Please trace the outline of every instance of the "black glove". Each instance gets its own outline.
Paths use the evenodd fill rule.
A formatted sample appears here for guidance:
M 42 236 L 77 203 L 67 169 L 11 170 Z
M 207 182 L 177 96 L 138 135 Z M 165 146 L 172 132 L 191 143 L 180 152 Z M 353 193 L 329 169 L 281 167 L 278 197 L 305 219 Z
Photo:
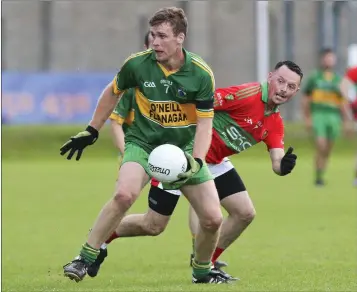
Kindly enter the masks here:
M 281 161 L 280 168 L 280 175 L 283 176 L 287 175 L 288 174 L 292 171 L 296 164 L 297 155 L 296 157 L 296 155 L 292 153 L 294 149 L 291 147 L 289 147 L 287 151 Z
M 67 157 L 68 161 L 72 158 L 76 151 L 78 151 L 77 154 L 76 160 L 78 161 L 81 157 L 84 148 L 95 143 L 95 142 L 98 138 L 99 134 L 97 130 L 94 128 L 90 126 L 88 126 L 85 131 L 83 131 L 74 136 L 68 141 L 60 148 L 60 154 L 63 155 L 70 151 L 69 155 Z

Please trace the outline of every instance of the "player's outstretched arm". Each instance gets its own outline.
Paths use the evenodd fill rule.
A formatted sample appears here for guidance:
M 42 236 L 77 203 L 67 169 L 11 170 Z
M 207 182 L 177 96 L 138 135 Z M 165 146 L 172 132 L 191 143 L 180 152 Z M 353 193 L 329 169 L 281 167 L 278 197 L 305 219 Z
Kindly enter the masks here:
M 341 106 L 341 113 L 343 120 L 344 125 L 344 129 L 347 135 L 351 134 L 353 131 L 353 116 L 352 109 L 350 106 L 349 102 L 350 100 L 351 102 L 356 95 L 356 93 L 352 82 L 346 75 L 342 80 L 340 84 L 340 91 L 343 97 L 344 97 L 344 101 Z
M 352 101 L 354 99 L 356 92 L 353 92 L 354 90 L 353 82 L 346 76 L 344 76 L 340 84 L 340 91 L 343 97 L 347 100 L 351 100 Z
M 85 130 L 70 138 L 60 149 L 60 154 L 64 155 L 69 152 L 67 159 L 71 160 L 75 153 L 77 153 L 76 160 L 78 161 L 81 157 L 83 151 L 86 147 L 95 143 L 99 136 L 99 131 L 112 112 L 117 103 L 119 95 L 115 94 L 113 88 L 112 83 L 110 83 L 103 91 L 100 98 L 92 119 L 91 121 Z
M 275 173 L 281 176 L 284 176 L 288 174 L 292 171 L 296 164 L 296 160 L 297 158 L 296 154 L 293 154 L 293 148 L 291 146 L 285 154 L 283 149 L 281 148 L 274 148 L 269 150 L 270 156 L 272 163 L 272 168 Z
M 107 85 L 105 89 L 103 91 L 99 99 L 91 121 L 90 121 L 89 125 L 99 131 L 107 120 L 113 111 L 118 102 L 118 97 L 119 99 L 120 92 L 114 92 L 112 81 L 111 83 Z
M 70 138 L 60 149 L 60 154 L 64 155 L 69 152 L 67 159 L 70 160 L 77 151 L 76 161 L 80 159 L 83 151 L 86 147 L 93 144 L 99 138 L 99 131 L 110 116 L 118 102 L 118 99 L 126 89 L 135 87 L 137 84 L 134 75 L 135 69 L 132 64 L 134 56 L 128 59 L 124 64 L 120 72 L 117 74 L 112 82 L 106 86 L 99 99 L 91 121 L 85 130 Z

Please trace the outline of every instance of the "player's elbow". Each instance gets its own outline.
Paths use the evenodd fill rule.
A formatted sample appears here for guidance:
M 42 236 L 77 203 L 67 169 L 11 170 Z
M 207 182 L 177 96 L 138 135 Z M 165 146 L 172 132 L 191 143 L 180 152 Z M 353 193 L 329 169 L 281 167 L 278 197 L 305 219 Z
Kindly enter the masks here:
M 272 164 L 272 169 L 275 174 L 280 175 L 281 173 L 280 161 L 274 161 Z

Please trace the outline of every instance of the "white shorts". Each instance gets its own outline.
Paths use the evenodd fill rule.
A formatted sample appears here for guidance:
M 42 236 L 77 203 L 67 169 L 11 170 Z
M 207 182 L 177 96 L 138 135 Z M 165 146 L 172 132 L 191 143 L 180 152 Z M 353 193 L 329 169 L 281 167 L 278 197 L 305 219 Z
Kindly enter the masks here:
M 212 175 L 216 178 L 226 173 L 235 167 L 233 165 L 230 161 L 229 158 L 225 157 L 220 164 L 207 164 L 210 171 Z
M 225 157 L 220 164 L 207 164 L 208 167 L 210 171 L 214 178 L 214 179 L 226 173 L 235 167 L 233 165 L 230 161 L 229 158 Z M 163 190 L 163 186 L 161 182 L 158 182 L 152 179 L 151 184 L 151 185 L 155 186 Z M 182 195 L 182 192 L 179 190 L 165 190 L 165 191 L 178 196 Z

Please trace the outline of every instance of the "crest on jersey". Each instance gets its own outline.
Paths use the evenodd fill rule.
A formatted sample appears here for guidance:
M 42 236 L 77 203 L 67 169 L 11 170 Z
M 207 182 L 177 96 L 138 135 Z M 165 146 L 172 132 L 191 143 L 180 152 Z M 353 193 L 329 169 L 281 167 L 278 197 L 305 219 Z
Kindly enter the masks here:
M 179 88 L 177 91 L 177 97 L 182 98 L 186 97 L 186 93 L 183 88 Z
M 213 96 L 214 100 L 214 107 L 222 106 L 223 102 L 222 100 L 222 96 L 221 93 L 216 91 Z
M 231 94 L 229 94 L 224 97 L 226 100 L 234 100 L 234 96 Z

